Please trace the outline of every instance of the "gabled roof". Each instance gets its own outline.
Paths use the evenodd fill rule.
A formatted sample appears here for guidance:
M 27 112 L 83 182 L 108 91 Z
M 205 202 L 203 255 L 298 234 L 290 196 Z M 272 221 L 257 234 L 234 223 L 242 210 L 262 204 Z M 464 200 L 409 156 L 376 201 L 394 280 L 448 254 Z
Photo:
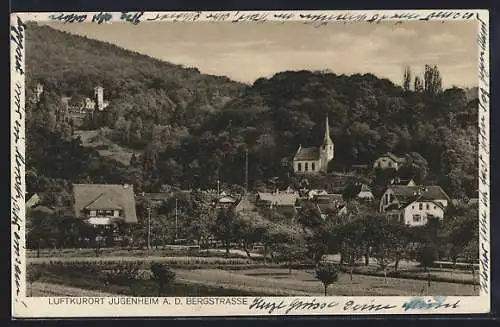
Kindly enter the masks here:
M 397 162 L 401 163 L 405 162 L 405 158 L 397 156 L 389 152 L 383 154 L 378 158 L 387 157 Z
M 84 208 L 88 210 L 123 210 L 123 207 L 117 204 L 115 199 L 109 194 L 105 193 L 101 193 L 97 198 L 93 200 L 87 205 Z
M 268 202 L 275 205 L 282 206 L 295 206 L 295 204 L 299 196 L 297 193 L 273 193 L 259 192 L 258 195 L 258 199 L 261 201 Z
M 83 217 L 83 210 L 93 210 L 100 209 L 105 210 L 122 209 L 124 212 L 124 221 L 128 223 L 138 223 L 135 204 L 133 185 L 98 184 L 73 184 L 73 188 L 75 212 L 77 217 Z
M 313 200 L 318 203 L 328 203 L 339 202 L 343 201 L 343 197 L 342 194 L 337 194 L 333 193 L 331 194 L 321 195 L 317 195 L 313 197 Z
M 307 160 L 319 160 L 320 156 L 320 148 L 318 147 L 299 147 L 294 157 L 294 161 Z
M 392 190 L 397 198 L 401 202 L 406 199 L 417 198 L 430 201 L 435 200 L 445 200 L 450 201 L 449 197 L 440 186 L 436 185 L 424 186 L 416 186 L 396 185 L 392 185 L 387 188 Z

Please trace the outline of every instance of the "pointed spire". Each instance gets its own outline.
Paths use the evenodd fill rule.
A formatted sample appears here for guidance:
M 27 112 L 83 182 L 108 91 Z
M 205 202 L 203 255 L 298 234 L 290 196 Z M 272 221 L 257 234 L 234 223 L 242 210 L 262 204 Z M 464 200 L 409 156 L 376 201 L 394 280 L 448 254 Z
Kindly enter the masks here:
M 328 113 L 326 116 L 325 125 L 325 129 L 324 144 L 329 144 L 329 145 L 333 144 L 333 141 L 331 139 L 329 129 L 329 124 Z

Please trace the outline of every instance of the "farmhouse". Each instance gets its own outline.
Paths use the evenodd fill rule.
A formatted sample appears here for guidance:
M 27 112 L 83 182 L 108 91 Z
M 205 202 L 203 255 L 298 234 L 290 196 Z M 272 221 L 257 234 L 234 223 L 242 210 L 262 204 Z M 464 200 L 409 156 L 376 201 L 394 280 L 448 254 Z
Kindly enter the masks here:
M 397 170 L 405 163 L 405 159 L 401 157 L 399 157 L 389 152 L 382 155 L 376 159 L 373 165 L 373 168 L 378 169 L 393 169 Z
M 299 198 L 298 192 L 291 193 L 285 192 L 281 192 L 277 191 L 273 193 L 261 192 L 257 193 L 256 205 L 271 209 L 273 209 L 282 214 L 290 217 L 296 215 L 296 208 L 295 204 Z
M 420 226 L 425 225 L 430 217 L 435 217 L 441 220 L 444 219 L 444 213 L 451 200 L 441 187 L 436 185 L 428 186 L 405 186 L 395 185 L 389 187 L 382 196 L 380 203 L 380 212 L 384 212 L 390 217 L 398 220 L 410 226 Z
M 330 136 L 328 118 L 326 116 L 325 125 L 325 132 L 322 145 L 317 147 L 302 147 L 300 144 L 293 159 L 293 168 L 295 173 L 302 174 L 312 174 L 322 172 L 326 173 L 329 163 L 334 157 L 334 145 Z
M 134 192 L 132 185 L 97 184 L 73 184 L 74 202 L 75 216 L 81 219 L 92 225 L 112 225 L 121 222 L 130 224 L 134 224 L 138 222 L 136 212 Z

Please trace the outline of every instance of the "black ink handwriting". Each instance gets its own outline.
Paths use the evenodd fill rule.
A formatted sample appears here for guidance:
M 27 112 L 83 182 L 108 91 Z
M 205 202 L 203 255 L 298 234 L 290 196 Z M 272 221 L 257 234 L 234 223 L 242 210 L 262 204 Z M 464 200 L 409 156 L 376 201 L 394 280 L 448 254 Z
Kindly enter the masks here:
M 121 12 L 121 14 L 120 19 L 125 21 L 130 22 L 135 25 L 139 24 L 140 23 L 140 19 L 144 14 L 144 12 Z
M 59 14 L 53 14 L 49 15 L 49 19 L 59 21 L 61 21 L 65 23 L 80 23 L 84 22 L 87 18 L 87 14 L 74 14 L 76 13 L 66 14 L 63 13 Z
M 24 34 L 26 26 L 22 21 L 18 15 L 17 20 L 17 25 L 10 28 L 11 34 L 10 38 L 12 42 L 16 45 L 15 58 L 15 69 L 19 74 L 24 75 Z

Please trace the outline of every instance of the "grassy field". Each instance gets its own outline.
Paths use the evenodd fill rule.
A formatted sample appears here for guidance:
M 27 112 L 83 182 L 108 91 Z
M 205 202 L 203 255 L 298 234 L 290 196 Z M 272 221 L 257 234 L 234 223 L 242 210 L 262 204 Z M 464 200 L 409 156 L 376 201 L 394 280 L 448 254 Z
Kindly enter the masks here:
M 178 277 L 191 281 L 204 281 L 226 285 L 238 285 L 247 289 L 258 288 L 266 288 L 275 293 L 286 291 L 296 295 L 304 293 L 312 295 L 323 295 L 323 286 L 314 276 L 314 270 L 292 270 L 291 275 L 287 269 L 277 268 L 257 268 L 233 271 L 226 271 L 218 269 L 186 270 L 177 271 Z M 354 275 L 352 282 L 348 274 L 339 273 L 339 281 L 329 287 L 328 295 L 345 296 L 381 296 L 424 295 L 441 295 L 445 296 L 460 295 L 478 295 L 478 286 L 474 292 L 472 285 L 442 282 L 431 282 L 431 288 L 427 287 L 427 281 L 396 278 L 388 278 L 386 283 L 383 277 L 379 277 L 360 275 Z
M 97 150 L 101 156 L 110 158 L 120 162 L 125 165 L 129 165 L 131 157 L 133 152 L 132 150 L 118 145 L 111 140 L 105 135 L 110 131 L 104 130 L 101 134 L 99 130 L 92 130 L 88 131 L 80 130 L 74 133 L 81 138 L 83 147 L 87 147 L 92 148 Z
M 211 269 L 173 269 L 176 274 L 175 283 L 168 288 L 167 295 L 172 296 L 292 296 L 323 295 L 323 285 L 315 279 L 313 270 L 290 270 L 283 268 L 241 268 L 239 270 Z M 387 278 L 362 275 L 354 275 L 352 281 L 347 273 L 339 273 L 339 281 L 329 287 L 328 294 L 338 296 L 391 296 L 440 295 L 444 296 L 461 295 L 478 295 L 478 286 L 474 292 L 473 285 L 432 281 L 430 287 L 427 286 L 427 281 L 397 278 Z M 56 271 L 45 271 L 38 282 L 63 285 L 102 292 L 136 296 L 157 296 L 157 286 L 154 281 L 143 279 L 137 280 L 126 285 L 108 285 L 94 275 L 85 272 L 75 271 L 60 273 Z

